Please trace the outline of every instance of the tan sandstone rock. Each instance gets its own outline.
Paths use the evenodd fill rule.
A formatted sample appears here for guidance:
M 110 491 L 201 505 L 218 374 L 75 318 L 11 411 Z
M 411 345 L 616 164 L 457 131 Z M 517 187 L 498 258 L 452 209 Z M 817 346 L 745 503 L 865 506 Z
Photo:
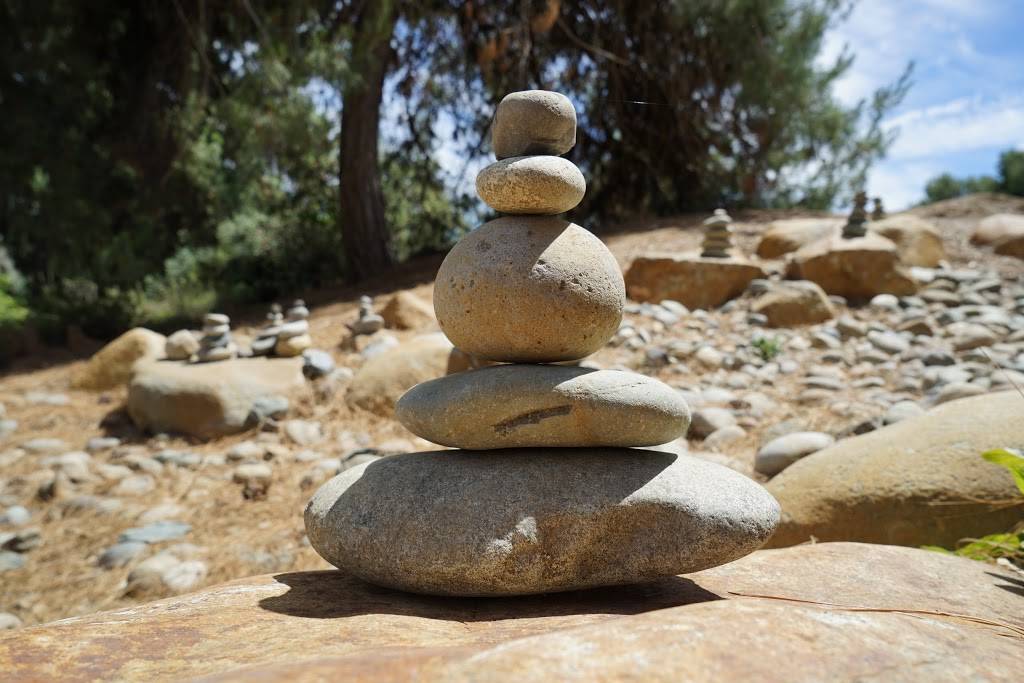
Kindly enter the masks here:
M 505 213 L 554 215 L 568 211 L 577 206 L 585 194 L 586 182 L 580 170 L 570 161 L 561 157 L 546 155 L 512 157 L 498 161 L 486 167 L 476 177 L 476 188 L 480 197 L 494 210 Z
M 484 359 L 513 362 L 545 362 L 580 359 L 601 348 L 618 328 L 625 300 L 624 283 L 616 260 L 599 239 L 579 226 L 559 218 L 518 216 L 501 218 L 489 222 L 465 236 L 448 254 L 437 273 L 434 292 L 434 305 L 440 327 L 457 348 Z
M 754 301 L 751 307 L 752 312 L 766 315 L 770 327 L 790 327 L 820 323 L 832 319 L 835 313 L 832 305 L 824 291 L 817 284 L 807 281 L 792 281 L 774 284 L 767 292 Z
M 437 323 L 431 303 L 408 291 L 400 291 L 392 296 L 385 305 L 380 314 L 388 328 L 402 330 L 424 330 L 437 327 Z
M 754 553 L 732 563 L 680 578 L 672 577 L 645 584 L 504 600 L 431 598 L 379 589 L 338 571 L 292 572 L 243 579 L 145 605 L 83 616 L 0 634 L 0 668 L 9 680 L 137 680 L 278 681 L 369 680 L 380 681 L 481 679 L 497 681 L 565 680 L 776 681 L 866 680 L 884 673 L 885 680 L 1015 680 L 1019 673 L 1020 635 L 1011 629 L 1023 627 L 1024 602 L 1018 578 L 990 565 L 915 549 L 848 543 L 825 543 Z
M 553 91 L 533 90 L 516 92 L 506 95 L 498 105 L 492 130 L 492 143 L 495 154 L 498 159 L 528 155 L 562 155 L 574 147 L 576 136 L 576 112 L 570 100 L 562 94 Z
M 890 240 L 896 245 L 900 260 L 904 265 L 934 268 L 947 257 L 942 239 L 937 229 L 932 223 L 911 214 L 899 214 L 869 224 L 870 230 Z
M 812 537 L 822 541 L 842 540 L 907 545 L 935 544 L 951 548 L 959 539 L 1006 531 L 1021 519 L 1020 507 L 1006 507 L 1005 502 L 1020 498 L 1008 471 L 979 457 L 983 451 L 1024 443 L 1024 399 L 1014 392 L 999 392 L 945 403 L 918 417 L 909 418 L 870 433 L 846 439 L 794 463 L 766 485 L 783 507 L 783 521 L 769 545 L 776 547 L 805 542 Z
M 803 218 L 772 221 L 763 234 L 756 250 L 757 255 L 762 258 L 775 259 L 826 238 L 838 235 L 846 219 L 822 217 L 824 218 Z
M 1024 215 L 1014 214 L 994 214 L 981 220 L 971 236 L 971 243 L 982 245 L 992 245 L 1012 237 L 1019 237 L 1024 236 Z
M 305 524 L 310 544 L 325 560 L 377 585 L 437 595 L 523 595 L 629 583 L 710 567 L 742 557 L 758 548 L 771 533 L 778 519 L 778 505 L 759 484 L 727 468 L 687 456 L 640 449 L 597 449 L 534 448 L 484 451 L 440 451 L 393 456 L 345 471 L 319 488 L 305 510 Z
M 868 299 L 883 293 L 904 296 L 916 293 L 917 283 L 901 265 L 898 252 L 893 242 L 877 234 L 869 233 L 865 237 L 850 239 L 835 237 L 814 243 L 796 252 L 787 272 L 789 276 L 815 282 L 829 294 L 835 294 L 854 300 Z
M 637 373 L 546 365 L 500 365 L 429 381 L 415 386 L 400 399 L 396 407 L 396 418 L 414 434 L 441 445 L 470 449 L 485 449 L 519 447 L 647 446 L 666 443 L 686 433 L 690 417 L 688 407 L 677 391 L 654 379 Z
M 172 362 L 149 362 L 139 365 L 130 383 L 127 402 L 127 412 L 138 427 L 155 432 L 176 432 L 203 438 L 210 438 L 236 433 L 255 426 L 260 418 L 261 401 L 279 401 L 304 384 L 301 359 L 276 359 L 255 358 L 232 360 L 206 364 L 192 364 Z
M 147 329 L 139 327 L 128 331 L 110 342 L 91 357 L 84 366 L 73 376 L 71 384 L 76 388 L 98 391 L 112 389 L 125 384 L 130 380 L 134 366 L 140 361 L 164 358 L 166 340 L 165 336 Z
M 1024 230 L 1020 234 L 1007 236 L 1001 239 L 994 244 L 994 253 L 1002 255 L 1013 256 L 1024 260 Z
M 754 278 L 765 278 L 767 273 L 759 266 L 742 258 L 705 258 L 698 255 L 646 254 L 635 258 L 626 272 L 625 281 L 628 296 L 635 301 L 658 302 L 668 299 L 678 301 L 689 308 L 712 309 L 740 295 Z
M 355 374 L 347 390 L 346 401 L 350 406 L 365 409 L 380 415 L 389 416 L 393 413 L 395 403 L 409 389 L 419 383 L 472 367 L 473 359 L 453 348 L 451 343 L 440 332 L 418 336 L 369 359 Z

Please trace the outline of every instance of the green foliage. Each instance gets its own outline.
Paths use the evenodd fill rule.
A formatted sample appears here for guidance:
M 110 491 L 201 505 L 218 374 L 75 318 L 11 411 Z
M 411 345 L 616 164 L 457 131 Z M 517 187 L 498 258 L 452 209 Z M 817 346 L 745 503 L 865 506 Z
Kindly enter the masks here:
M 776 338 L 760 337 L 756 337 L 751 341 L 751 345 L 762 359 L 766 361 L 770 361 L 780 354 L 782 350 L 782 345 L 780 339 Z
M 1024 196 L 1024 151 L 1014 150 L 1007 150 L 1002 153 L 998 162 L 999 182 L 1000 190 L 1009 194 L 1020 196 Z
M 1024 455 L 1014 449 L 1004 448 L 991 450 L 984 452 L 981 457 L 988 461 L 1005 467 L 1012 475 L 1016 484 L 1022 495 L 1024 495 Z
M 984 192 L 1000 192 L 1018 196 L 1024 196 L 1024 152 L 1015 150 L 1007 150 L 1000 154 L 997 168 L 998 178 L 990 176 L 974 176 L 958 178 L 948 173 L 944 173 L 928 181 L 925 187 L 925 199 L 923 204 Z

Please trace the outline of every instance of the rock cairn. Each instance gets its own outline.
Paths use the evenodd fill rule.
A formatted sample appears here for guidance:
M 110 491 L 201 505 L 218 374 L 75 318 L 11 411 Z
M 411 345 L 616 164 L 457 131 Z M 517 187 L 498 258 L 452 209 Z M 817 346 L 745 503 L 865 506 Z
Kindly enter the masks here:
M 292 357 L 300 355 L 304 351 L 312 346 L 312 340 L 309 333 L 309 325 L 308 321 L 309 311 L 303 300 L 297 298 L 287 310 L 285 315 L 286 321 L 281 325 L 277 335 L 277 341 L 274 348 L 275 355 L 283 357 Z
M 871 214 L 871 221 L 882 221 L 886 216 L 881 197 L 875 197 L 873 200 L 873 208 Z
M 727 468 L 683 455 L 631 447 L 664 444 L 685 434 L 691 418 L 681 394 L 653 378 L 633 373 L 553 364 L 582 358 L 601 348 L 618 328 L 625 301 L 624 282 L 614 257 L 592 233 L 555 215 L 576 206 L 585 188 L 579 169 L 561 157 L 575 141 L 576 114 L 569 100 L 556 92 L 532 91 L 509 94 L 499 105 L 492 136 L 498 160 L 479 174 L 478 193 L 491 207 L 514 214 L 488 222 L 460 240 L 443 262 L 435 283 L 434 306 L 441 329 L 460 350 L 502 364 L 454 374 L 417 385 L 398 401 L 395 415 L 412 432 L 434 442 L 459 449 L 392 456 L 348 470 L 323 485 L 306 507 L 305 524 L 312 547 L 329 562 L 371 583 L 432 595 L 520 595 L 629 583 L 698 570 L 734 560 L 756 549 L 772 534 L 780 516 L 776 502 L 757 483 Z
M 371 297 L 364 295 L 360 298 L 359 312 L 357 320 L 352 323 L 347 324 L 353 336 L 370 335 L 375 333 L 383 328 L 385 324 L 383 317 L 375 312 L 373 308 L 373 301 Z
M 701 256 L 715 258 L 727 258 L 732 247 L 732 239 L 731 218 L 724 209 L 719 208 L 714 211 L 713 215 L 704 221 L 705 234 Z
M 866 211 L 867 199 L 866 193 L 862 191 L 855 194 L 853 208 L 849 217 L 843 229 L 842 234 L 843 238 L 848 239 L 863 238 L 867 233 L 866 224 L 868 220 Z
M 280 305 L 275 303 L 271 307 L 270 311 L 266 314 L 266 323 L 259 331 L 256 338 L 251 345 L 252 356 L 266 356 L 272 354 L 277 343 L 283 321 L 283 317 Z
M 196 357 L 197 362 L 209 362 L 233 359 L 237 354 L 238 349 L 231 336 L 230 329 L 230 320 L 227 315 L 216 313 L 210 313 L 204 316 L 203 334 Z

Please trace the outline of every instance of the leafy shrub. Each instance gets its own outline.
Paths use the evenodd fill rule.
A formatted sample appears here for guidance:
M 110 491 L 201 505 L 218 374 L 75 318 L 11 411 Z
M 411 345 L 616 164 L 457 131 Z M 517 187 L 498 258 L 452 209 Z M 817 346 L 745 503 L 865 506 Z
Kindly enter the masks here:
M 766 361 L 770 361 L 780 354 L 782 350 L 781 341 L 777 338 L 757 337 L 752 340 L 751 345 L 762 359 Z

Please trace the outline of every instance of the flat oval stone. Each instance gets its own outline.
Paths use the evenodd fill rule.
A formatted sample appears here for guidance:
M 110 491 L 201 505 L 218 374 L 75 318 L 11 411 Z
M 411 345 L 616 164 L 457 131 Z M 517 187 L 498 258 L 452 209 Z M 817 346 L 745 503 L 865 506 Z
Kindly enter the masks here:
M 575 110 L 568 98 L 554 91 L 533 90 L 508 93 L 498 105 L 492 130 L 492 143 L 496 157 L 500 159 L 528 155 L 560 155 L 569 151 L 575 144 L 577 119 Z
M 625 303 L 625 286 L 615 257 L 596 236 L 576 224 L 555 217 L 517 216 L 494 219 L 468 234 L 453 247 L 438 270 L 434 291 L 434 308 L 441 329 L 458 349 L 484 359 L 511 362 L 549 362 L 580 359 L 600 349 L 618 329 Z
M 515 214 L 540 214 L 551 215 L 566 212 L 577 206 L 585 194 L 586 182 L 580 170 L 569 160 L 555 156 L 522 156 L 501 160 L 489 165 L 478 174 L 476 184 L 478 194 L 490 207 L 500 212 Z
M 455 374 L 421 383 L 407 392 L 396 404 L 396 418 L 414 434 L 441 445 L 471 449 L 488 449 L 518 447 L 649 446 L 669 442 L 685 434 L 690 422 L 689 408 L 679 393 L 656 379 L 630 372 L 550 365 L 500 365 Z
M 327 482 L 316 492 L 305 510 L 305 527 L 313 548 L 331 564 L 376 585 L 427 594 L 474 596 L 524 595 L 639 582 L 661 577 L 697 571 L 735 560 L 757 549 L 774 531 L 780 515 L 778 503 L 758 483 L 725 467 L 687 456 L 639 449 L 508 449 L 496 451 L 445 451 L 406 454 L 384 458 L 347 470 Z

